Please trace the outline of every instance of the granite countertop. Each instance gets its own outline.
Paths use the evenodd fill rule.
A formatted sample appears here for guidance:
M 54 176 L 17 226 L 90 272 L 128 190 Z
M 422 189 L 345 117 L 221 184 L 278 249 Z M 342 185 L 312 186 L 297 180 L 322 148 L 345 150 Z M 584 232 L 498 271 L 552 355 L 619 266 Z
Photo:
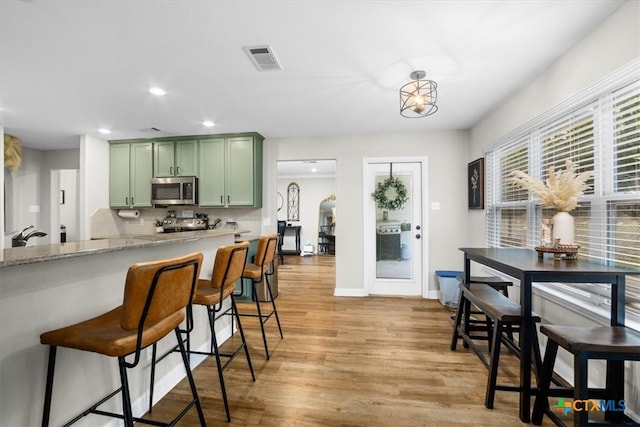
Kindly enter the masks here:
M 239 243 L 245 241 L 252 241 L 257 240 L 262 236 L 256 235 L 250 235 L 246 234 L 240 235 L 238 232 L 235 238 L 235 243 Z
M 93 240 L 11 248 L 5 249 L 0 252 L 0 268 L 75 257 L 87 255 L 91 255 L 141 247 L 169 244 L 210 238 L 229 235 L 237 235 L 248 233 L 248 230 L 235 230 L 223 229 L 221 230 L 208 230 L 168 233 L 161 233 L 150 235 L 132 235 L 107 237 Z M 250 240 L 249 236 L 242 240 Z

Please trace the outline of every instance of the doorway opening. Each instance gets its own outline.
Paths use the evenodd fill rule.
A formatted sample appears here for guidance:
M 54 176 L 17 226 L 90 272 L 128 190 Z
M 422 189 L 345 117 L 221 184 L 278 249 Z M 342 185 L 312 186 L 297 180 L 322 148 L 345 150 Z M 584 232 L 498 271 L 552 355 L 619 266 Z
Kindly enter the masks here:
M 277 161 L 276 168 L 276 196 L 277 218 L 279 225 L 285 227 L 282 242 L 282 252 L 285 256 L 304 256 L 335 255 L 337 201 L 335 196 L 336 192 L 336 159 L 309 159 L 299 160 Z M 290 191 L 295 188 L 294 194 Z
M 51 170 L 50 183 L 51 181 L 50 215 L 51 243 L 61 243 L 79 240 L 78 230 L 79 220 L 79 203 L 77 198 L 79 183 L 79 170 L 75 169 L 64 169 L 60 170 Z

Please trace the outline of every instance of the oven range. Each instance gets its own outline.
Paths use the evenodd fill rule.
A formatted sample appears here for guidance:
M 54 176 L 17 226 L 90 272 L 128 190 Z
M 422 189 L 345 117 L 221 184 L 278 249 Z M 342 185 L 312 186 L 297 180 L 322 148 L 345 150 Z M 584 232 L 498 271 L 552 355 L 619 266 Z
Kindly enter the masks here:
M 165 232 L 193 231 L 198 230 L 206 230 L 208 227 L 208 220 L 205 218 L 191 218 L 171 217 L 167 217 L 163 220 L 163 224 L 162 226 Z

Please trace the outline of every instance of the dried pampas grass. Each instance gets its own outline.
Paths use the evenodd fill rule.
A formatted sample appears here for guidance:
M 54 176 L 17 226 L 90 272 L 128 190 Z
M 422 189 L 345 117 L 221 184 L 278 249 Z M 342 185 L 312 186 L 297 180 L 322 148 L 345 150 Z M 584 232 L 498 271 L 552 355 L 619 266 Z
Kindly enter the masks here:
M 14 136 L 5 134 L 4 137 L 4 164 L 12 170 L 16 170 L 21 166 L 22 158 L 22 152 L 21 145 L 18 139 Z
M 566 170 L 556 172 L 553 167 L 549 167 L 549 177 L 544 184 L 541 180 L 532 177 L 521 171 L 514 171 L 511 180 L 514 184 L 531 192 L 540 198 L 542 206 L 548 208 L 555 208 L 559 211 L 564 212 L 569 212 L 575 209 L 578 205 L 578 199 L 585 189 L 590 188 L 585 182 L 592 176 L 592 172 L 585 172 L 578 174 L 575 172 L 575 168 L 571 160 L 566 160 Z

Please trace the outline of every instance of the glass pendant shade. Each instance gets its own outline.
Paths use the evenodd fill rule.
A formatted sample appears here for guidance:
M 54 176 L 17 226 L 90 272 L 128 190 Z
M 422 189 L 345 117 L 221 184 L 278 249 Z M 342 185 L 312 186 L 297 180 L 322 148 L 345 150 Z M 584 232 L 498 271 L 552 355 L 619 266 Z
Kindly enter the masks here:
M 426 117 L 435 113 L 438 109 L 436 104 L 437 100 L 437 85 L 434 81 L 428 80 L 423 80 L 426 75 L 424 71 L 419 70 L 411 73 L 410 78 L 414 80 L 402 86 L 400 90 L 400 113 L 403 117 L 412 118 Z

